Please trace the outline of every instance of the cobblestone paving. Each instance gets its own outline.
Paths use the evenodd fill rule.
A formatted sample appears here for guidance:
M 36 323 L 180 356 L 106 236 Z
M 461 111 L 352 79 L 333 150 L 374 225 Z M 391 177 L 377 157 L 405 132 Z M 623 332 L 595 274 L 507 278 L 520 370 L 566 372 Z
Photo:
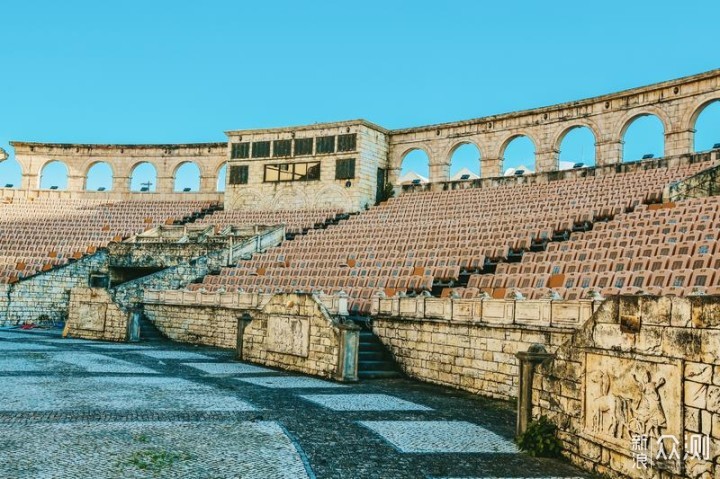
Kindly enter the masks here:
M 430 408 L 391 396 L 383 394 L 334 394 L 330 395 L 299 395 L 304 399 L 308 400 L 335 411 L 417 411 L 430 410 Z
M 151 350 L 147 351 L 138 351 L 137 353 L 150 357 L 157 359 L 169 359 L 192 360 L 207 360 L 212 358 L 208 356 L 192 352 L 184 351 Z
M 168 343 L 129 345 L 54 341 L 48 345 L 48 338 L 60 339 L 47 333 L 0 330 L 0 478 L 19 479 L 42 478 L 393 478 L 576 478 L 584 474 L 564 462 L 529 457 L 517 452 L 512 442 L 515 415 L 513 404 L 485 399 L 468 393 L 406 379 L 375 380 L 346 385 L 234 361 L 232 351 Z

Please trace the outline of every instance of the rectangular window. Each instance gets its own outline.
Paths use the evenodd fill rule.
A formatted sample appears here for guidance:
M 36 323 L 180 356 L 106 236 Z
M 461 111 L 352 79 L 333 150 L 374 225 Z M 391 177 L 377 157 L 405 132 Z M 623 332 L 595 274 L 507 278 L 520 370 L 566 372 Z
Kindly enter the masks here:
M 249 158 L 250 150 L 250 142 L 244 142 L 242 143 L 233 143 L 231 147 L 231 158 L 236 159 L 240 159 Z
M 252 143 L 252 158 L 266 158 L 270 156 L 270 141 L 260 141 Z
M 305 138 L 301 139 L 295 139 L 295 156 L 305 156 L 313 154 L 313 148 L 314 138 Z
M 316 153 L 320 154 L 329 153 L 335 153 L 335 136 L 326 136 L 317 138 L 317 142 Z
M 335 179 L 339 180 L 354 179 L 355 177 L 355 159 L 338 159 L 336 162 L 336 170 Z
M 287 157 L 291 156 L 292 140 L 275 140 L 273 143 L 273 157 Z
M 248 165 L 239 165 L 235 166 L 230 166 L 230 176 L 229 183 L 233 185 L 242 184 L 248 184 Z
M 308 163 L 274 164 L 265 166 L 264 182 L 310 181 L 320 180 L 320 162 L 310 162 Z
M 337 150 L 340 152 L 355 151 L 356 147 L 356 134 L 347 134 L 343 135 L 338 135 L 338 146 Z

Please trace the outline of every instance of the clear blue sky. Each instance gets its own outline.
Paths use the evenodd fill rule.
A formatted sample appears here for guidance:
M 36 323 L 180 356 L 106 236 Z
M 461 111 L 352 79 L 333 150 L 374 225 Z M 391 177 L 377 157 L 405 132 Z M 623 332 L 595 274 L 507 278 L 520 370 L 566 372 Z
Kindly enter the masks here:
M 364 118 L 390 128 L 457 120 L 558 103 L 674 78 L 720 67 L 717 31 L 720 2 L 709 0 L 681 3 L 666 1 L 629 2 L 613 0 L 595 4 L 575 1 L 543 2 L 530 1 L 484 2 L 477 1 L 251 2 L 226 1 L 192 2 L 175 0 L 146 2 L 34 1 L 3 3 L 0 31 L 0 146 L 9 150 L 9 140 L 108 143 L 152 143 L 224 141 L 224 130 Z M 562 151 L 566 161 L 592 161 L 592 153 L 580 138 Z M 637 146 L 628 139 L 629 156 L 636 157 L 646 152 L 663 153 L 651 134 L 639 134 L 644 143 Z M 720 110 L 718 106 L 705 122 L 716 128 L 703 142 L 720 142 Z M 12 163 L 0 164 L 0 183 L 17 183 Z M 506 157 L 519 164 L 530 155 L 527 148 L 512 146 Z M 462 156 L 474 160 L 477 155 L 470 152 Z

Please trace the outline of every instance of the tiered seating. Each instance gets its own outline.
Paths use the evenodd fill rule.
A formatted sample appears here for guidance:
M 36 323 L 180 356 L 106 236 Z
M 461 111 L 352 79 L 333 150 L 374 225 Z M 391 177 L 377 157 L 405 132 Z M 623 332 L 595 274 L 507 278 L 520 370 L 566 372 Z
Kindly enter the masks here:
M 247 225 L 267 225 L 286 224 L 286 233 L 291 234 L 297 234 L 301 233 L 305 230 L 312 228 L 317 224 L 321 224 L 336 217 L 341 211 L 333 209 L 317 209 L 315 210 L 288 210 L 266 211 L 222 211 L 206 217 L 196 222 L 199 224 L 216 224 L 219 230 L 230 225 L 238 226 Z
M 642 204 L 659 199 L 666 184 L 693 174 L 709 165 L 697 164 L 679 168 L 659 168 L 599 177 L 594 176 L 527 185 L 508 185 L 492 188 L 407 194 L 325 230 L 310 231 L 306 236 L 284 243 L 280 248 L 239 263 L 236 268 L 226 268 L 218 276 L 207 276 L 202 284 L 193 287 L 214 291 L 265 291 L 322 290 L 328 294 L 344 290 L 352 297 L 352 306 L 362 311 L 368 309 L 372 295 L 382 290 L 385 294 L 414 293 L 433 290 L 437 294 L 449 294 L 452 288 L 465 297 L 476 297 L 483 288 L 496 295 L 506 293 L 507 281 L 501 285 L 493 282 L 508 276 L 509 265 L 500 267 L 498 274 L 483 274 L 513 257 L 520 259 L 528 250 L 543 249 L 552 239 L 568 239 L 571 230 L 585 229 L 596 220 L 622 216 L 627 210 L 647 211 Z M 539 288 L 546 288 L 552 272 L 534 274 L 534 270 L 527 276 L 530 283 L 519 285 L 530 293 Z M 462 287 L 469 274 L 470 285 Z M 525 259 L 517 268 L 532 261 Z M 479 280 L 491 283 L 482 287 Z
M 112 240 L 118 241 L 153 227 L 180 219 L 210 206 L 208 202 L 187 201 L 179 202 L 141 201 L 109 203 L 95 200 L 56 200 L 37 199 L 31 200 L 15 199 L 0 203 L 0 282 L 12 282 L 69 262 L 95 252 L 99 248 L 106 246 Z
M 582 297 L 592 288 L 604 294 L 635 293 L 642 291 L 654 294 L 672 294 L 683 295 L 701 291 L 716 294 L 720 293 L 720 251 L 716 246 L 720 229 L 720 197 L 716 196 L 660 205 L 640 205 L 634 212 L 622 215 L 606 223 L 596 223 L 592 231 L 573 233 L 569 241 L 549 244 L 546 252 L 525 254 L 520 263 L 498 265 L 495 275 L 477 275 L 472 277 L 468 286 L 476 287 L 492 294 L 495 288 L 516 288 L 526 295 L 537 297 L 544 293 L 543 288 L 552 287 L 567 300 Z

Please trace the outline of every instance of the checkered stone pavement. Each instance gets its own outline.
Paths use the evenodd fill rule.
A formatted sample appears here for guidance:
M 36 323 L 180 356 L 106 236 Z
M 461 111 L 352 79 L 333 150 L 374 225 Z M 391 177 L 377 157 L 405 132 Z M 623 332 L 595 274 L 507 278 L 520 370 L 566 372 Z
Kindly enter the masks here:
M 166 360 L 204 360 L 213 359 L 209 356 L 193 352 L 185 351 L 159 350 L 149 350 L 147 351 L 137 351 L 138 354 L 142 354 L 152 358 Z
M 237 378 L 237 380 L 268 388 L 279 389 L 332 388 L 343 388 L 343 385 L 309 377 L 287 376 L 280 376 L 278 377 L 257 377 Z
M 0 477 L 18 479 L 75 477 L 101 479 L 162 477 L 185 478 L 278 478 L 297 479 L 310 477 L 298 451 L 281 426 L 273 422 L 241 422 L 230 423 L 202 422 L 167 422 L 147 423 L 135 422 L 96 424 L 62 424 L 0 425 L 0 448 L 3 452 L 3 459 L 0 463 Z
M 267 368 L 243 363 L 183 363 L 183 365 L 199 370 L 210 375 L 222 375 L 245 374 L 276 373 L 276 371 Z
M 302 398 L 335 411 L 428 411 L 430 408 L 391 396 L 383 394 L 334 394 L 330 395 L 300 395 Z
M 378 434 L 403 452 L 410 453 L 490 453 L 511 454 L 519 452 L 514 443 L 480 426 L 462 421 L 362 421 L 361 424 Z
M 232 360 L 232 352 L 208 347 L 189 347 L 168 342 L 131 344 L 72 341 L 48 341 L 59 334 L 13 331 L 11 339 L 4 330 L 0 335 L 0 478 L 264 478 L 336 477 L 399 479 L 424 478 L 572 478 L 583 476 L 575 468 L 558 461 L 536 459 L 517 452 L 512 442 L 515 415 L 512 405 L 409 379 L 384 379 L 343 384 Z

